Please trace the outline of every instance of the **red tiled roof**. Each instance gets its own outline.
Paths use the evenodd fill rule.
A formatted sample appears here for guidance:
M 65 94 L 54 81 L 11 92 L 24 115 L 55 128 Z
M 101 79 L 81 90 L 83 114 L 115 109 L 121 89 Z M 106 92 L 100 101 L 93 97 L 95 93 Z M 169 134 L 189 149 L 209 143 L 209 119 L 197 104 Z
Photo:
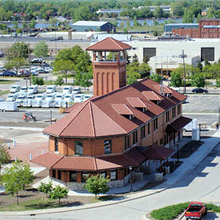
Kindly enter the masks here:
M 106 38 L 101 41 L 100 41 L 97 43 L 87 48 L 86 50 L 91 51 L 122 51 L 126 50 L 131 49 L 131 46 L 127 44 L 123 43 L 122 42 L 110 37 Z
M 142 92 L 147 99 L 151 101 L 159 101 L 163 100 L 163 97 L 159 94 L 158 94 L 153 91 L 144 91 Z
M 155 87 L 158 93 L 160 93 L 162 89 L 162 93 L 163 92 L 166 94 L 172 94 L 173 93 L 171 89 L 168 87 L 166 86 L 157 85 L 153 86 Z
M 62 156 L 61 155 L 49 152 L 44 154 L 43 154 L 33 159 L 32 158 L 32 162 L 42 165 L 46 167 L 50 168 L 60 160 L 64 157 Z
M 148 148 L 143 148 L 141 149 L 141 146 L 139 149 L 142 150 L 142 153 L 148 158 L 146 159 L 155 160 L 165 160 L 175 151 L 172 149 L 165 148 L 161 146 L 154 145 Z
M 137 164 L 141 164 L 142 162 L 146 160 L 146 158 L 140 151 L 137 147 L 135 147 L 133 148 L 127 152 L 124 153 L 124 155 L 128 158 L 132 160 Z
M 44 129 L 44 133 L 54 136 L 61 137 L 86 137 L 91 138 L 108 136 L 121 135 L 131 132 L 136 129 L 141 125 L 148 122 L 164 112 L 180 103 L 186 99 L 186 96 L 173 90 L 172 97 L 169 98 L 161 95 L 156 90 L 155 86 L 160 84 L 150 79 L 145 79 L 138 82 L 124 87 L 104 95 L 93 98 L 73 107 L 71 112 L 50 126 Z M 137 106 L 143 102 L 147 107 L 147 111 L 143 112 L 137 109 Z M 134 116 L 131 120 L 125 117 L 120 113 L 129 113 L 131 111 Z M 151 101 L 154 97 L 158 100 L 162 100 L 162 102 L 158 105 Z M 124 106 L 122 111 L 119 107 Z M 123 111 L 128 108 L 129 110 Z
M 171 124 L 167 125 L 166 132 L 168 133 L 177 132 L 193 120 L 191 118 L 187 118 L 187 117 L 182 116 L 180 117 L 173 122 Z
M 121 115 L 133 115 L 133 112 L 129 109 L 127 105 L 123 104 L 112 104 L 113 110 L 114 108 L 116 112 Z
M 147 108 L 147 105 L 142 102 L 144 101 L 141 101 L 141 99 L 137 97 L 128 97 L 126 98 L 127 100 L 133 107 L 138 108 Z

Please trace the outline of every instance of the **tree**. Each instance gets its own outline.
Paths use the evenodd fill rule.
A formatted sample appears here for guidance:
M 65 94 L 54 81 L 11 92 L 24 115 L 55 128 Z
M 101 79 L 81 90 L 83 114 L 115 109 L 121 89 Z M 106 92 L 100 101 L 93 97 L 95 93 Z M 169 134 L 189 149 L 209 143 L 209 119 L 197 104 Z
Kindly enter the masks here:
M 48 50 L 49 52 L 48 48 L 48 44 L 47 46 L 46 42 L 42 42 L 42 41 L 38 43 L 37 43 L 34 48 L 34 55 L 37 57 L 46 57 L 48 54 Z
M 19 205 L 18 194 L 18 192 L 22 190 L 32 182 L 33 182 L 33 177 L 34 179 L 33 173 L 30 169 L 30 166 L 26 164 L 22 164 L 17 162 L 13 162 L 11 167 L 5 167 L 3 174 L 1 178 L 1 183 L 5 189 L 7 194 L 8 193 L 12 195 L 12 197 L 15 193 L 17 197 L 17 205 Z
M 132 63 L 138 63 L 139 61 L 138 62 L 138 57 L 135 53 L 132 60 Z
M 2 164 L 6 164 L 9 163 L 11 158 L 9 153 L 7 149 L 5 148 L 7 147 L 1 146 L 0 149 L 0 176 L 1 174 L 1 170 Z
M 12 45 L 10 48 L 9 47 L 7 59 L 10 60 L 14 59 L 15 58 L 20 58 L 27 59 L 29 54 L 29 45 L 24 43 L 25 42 L 17 42 L 13 44 Z
M 105 177 L 101 176 L 98 174 L 99 175 L 92 176 L 86 180 L 86 185 L 84 186 L 85 188 L 86 189 L 91 193 L 95 194 L 95 197 L 101 193 L 105 193 L 109 191 L 109 187 L 107 183 L 110 181 L 108 178 L 103 178 Z
M 57 187 L 53 188 L 53 190 L 51 191 L 49 195 L 51 199 L 58 199 L 59 203 L 59 207 L 60 206 L 60 202 L 62 198 L 66 197 L 68 194 L 68 189 L 60 186 L 58 185 Z
M 67 84 L 67 78 L 73 75 L 71 74 L 73 73 L 67 73 L 74 70 L 74 63 L 70 60 L 59 60 L 53 63 L 54 69 L 54 71 L 58 71 L 62 73 L 62 77 L 64 77 L 66 81 Z
M 191 81 L 192 86 L 200 87 L 204 87 L 205 85 L 205 80 L 203 75 L 201 74 L 194 74 L 196 75 L 192 76 L 192 83 Z
M 150 70 L 151 70 L 150 66 L 146 63 L 141 63 L 138 68 L 138 70 L 139 74 L 140 72 L 141 78 L 143 78 L 150 75 Z
M 158 74 L 154 74 L 150 76 L 151 79 L 159 83 L 162 81 L 162 77 Z
M 52 182 L 49 182 L 48 184 L 41 182 L 41 184 L 38 188 L 38 191 L 41 192 L 45 193 L 46 195 L 47 198 L 47 195 L 51 193 L 53 189 L 52 184 Z
M 55 81 L 55 85 L 59 85 L 60 86 L 64 84 L 64 81 L 62 76 L 58 76 L 56 80 Z
M 171 74 L 171 85 L 175 87 L 179 87 L 182 86 L 182 78 L 180 74 L 180 73 L 173 71 Z
M 194 14 L 191 8 L 189 9 L 187 8 L 184 10 L 183 21 L 181 22 L 186 23 L 193 23 L 194 18 Z
M 33 18 L 29 24 L 28 25 L 29 28 L 34 29 L 36 25 L 36 22 L 34 18 Z
M 33 85 L 44 85 L 44 81 L 42 77 L 39 77 L 31 75 L 31 81 Z
M 4 68 L 10 69 L 14 68 L 16 69 L 16 73 L 18 73 L 19 68 L 23 66 L 27 65 L 27 63 L 25 59 L 24 58 L 16 57 L 15 58 L 7 61 L 4 66 L 6 67 Z
M 149 59 L 148 55 L 144 55 L 143 59 L 143 63 L 148 63 L 150 59 Z
M 200 71 L 201 72 L 202 72 L 203 66 L 200 61 L 199 63 L 198 61 L 197 67 Z

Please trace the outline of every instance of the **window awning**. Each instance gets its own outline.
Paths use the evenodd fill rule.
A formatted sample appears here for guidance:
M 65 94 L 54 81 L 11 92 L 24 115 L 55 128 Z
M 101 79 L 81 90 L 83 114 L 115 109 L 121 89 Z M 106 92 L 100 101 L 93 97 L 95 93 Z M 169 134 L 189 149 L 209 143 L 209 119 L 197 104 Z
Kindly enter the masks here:
M 173 133 L 177 132 L 185 126 L 192 121 L 192 119 L 185 117 L 182 116 L 180 117 L 173 122 L 171 124 L 167 125 L 166 132 L 169 133 Z

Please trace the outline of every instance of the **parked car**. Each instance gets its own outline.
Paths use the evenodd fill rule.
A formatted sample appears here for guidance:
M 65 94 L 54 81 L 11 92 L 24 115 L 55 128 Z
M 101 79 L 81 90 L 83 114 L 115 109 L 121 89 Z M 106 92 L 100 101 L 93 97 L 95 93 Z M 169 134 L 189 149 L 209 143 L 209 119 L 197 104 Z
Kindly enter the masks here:
M 55 93 L 56 91 L 56 86 L 54 85 L 50 85 L 52 86 L 47 86 L 46 91 L 46 93 Z
M 72 86 L 64 86 L 63 89 L 63 93 L 66 94 L 71 94 L 72 92 Z
M 44 62 L 46 61 L 41 58 L 35 58 L 31 60 L 32 65 L 33 64 L 36 63 L 42 64 L 43 63 L 46 63 Z
M 16 93 L 12 93 L 14 94 L 8 94 L 7 97 L 6 101 L 9 102 L 15 102 L 17 98 L 18 94 Z
M 55 107 L 65 107 L 64 104 L 64 94 L 62 93 L 57 93 L 55 96 L 54 108 Z
M 0 76 L 9 77 L 13 77 L 18 75 L 14 72 L 12 71 L 5 71 L 1 73 L 0 72 Z
M 27 95 L 25 94 L 22 94 L 18 95 L 18 96 L 16 100 L 17 104 L 17 107 L 19 107 L 23 106 L 23 102 Z
M 20 85 L 12 85 L 10 88 L 10 93 L 16 93 L 20 91 Z
M 38 92 L 38 86 L 36 85 L 32 85 L 34 86 L 29 86 L 28 89 L 27 93 L 29 94 L 27 95 L 31 95 L 39 93 Z
M 22 70 L 18 72 L 18 76 L 23 77 L 29 77 L 31 74 L 32 73 L 28 70 Z
M 84 100 L 84 94 L 75 94 L 74 97 L 74 102 L 83 102 Z
M 200 219 L 205 215 L 207 214 L 207 209 L 206 205 L 205 205 L 201 202 L 191 202 L 185 212 L 185 216 L 186 220 L 191 219 Z
M 46 94 L 39 94 L 37 95 L 36 95 L 34 100 L 32 102 L 32 107 L 42 107 L 42 102 L 45 100 Z
M 32 107 L 32 102 L 34 101 L 35 97 L 34 95 L 29 95 L 24 99 L 23 103 L 23 107 Z
M 73 87 L 72 93 L 75 94 L 81 93 L 81 88 L 79 87 L 75 87 L 74 89 Z
M 44 100 L 42 102 L 42 106 L 40 107 L 49 107 L 50 108 L 54 106 L 55 98 L 55 93 L 51 93 L 53 94 L 46 94 L 46 96 Z
M 201 88 L 196 88 L 191 91 L 194 93 L 208 93 L 208 90 Z
M 36 72 L 41 73 L 49 73 L 49 70 L 47 70 L 43 68 L 39 68 L 35 70 Z

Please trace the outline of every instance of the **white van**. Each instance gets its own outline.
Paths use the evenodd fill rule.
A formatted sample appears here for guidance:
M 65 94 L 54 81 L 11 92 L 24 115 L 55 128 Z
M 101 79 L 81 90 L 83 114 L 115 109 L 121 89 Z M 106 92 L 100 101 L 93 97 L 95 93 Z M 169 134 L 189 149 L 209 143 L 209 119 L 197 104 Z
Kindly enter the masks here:
M 19 90 L 19 94 L 27 94 L 28 88 L 26 87 L 21 87 L 20 92 Z
M 12 93 L 14 94 L 8 94 L 7 97 L 6 101 L 9 102 L 15 102 L 17 98 L 18 94 L 16 93 Z
M 77 94 L 81 93 L 81 88 L 79 87 L 75 87 L 74 89 L 73 87 L 72 94 Z
M 72 86 L 64 86 L 63 89 L 63 94 L 71 94 L 72 92 Z
M 24 99 L 23 103 L 23 107 L 32 107 L 32 103 L 35 98 L 35 96 L 33 95 L 29 95 Z
M 79 102 L 83 102 L 84 100 L 84 94 L 75 94 L 74 97 L 74 101 L 75 103 Z
M 36 95 L 34 100 L 32 102 L 32 107 L 42 107 L 42 103 L 45 99 L 46 94 L 39 94 L 37 95 Z
M 62 93 L 57 93 L 55 96 L 54 108 L 55 107 L 64 107 L 64 94 Z
M 15 93 L 20 91 L 20 85 L 12 85 L 10 88 L 10 93 Z
M 23 102 L 27 95 L 25 94 L 19 94 L 16 100 L 17 103 L 17 107 L 19 107 L 23 106 Z
M 31 95 L 39 93 L 38 92 L 38 86 L 37 85 L 33 85 L 33 86 L 28 87 L 28 95 Z
M 64 97 L 64 103 L 62 107 L 68 107 L 74 104 L 74 94 L 65 94 Z
M 85 94 L 84 97 L 84 101 L 85 101 L 91 98 L 92 96 L 93 98 L 93 94 Z
M 50 85 L 52 86 L 47 86 L 46 91 L 46 93 L 52 93 L 56 92 L 56 85 Z
M 42 106 L 40 107 L 49 107 L 50 108 L 54 106 L 55 98 L 55 93 L 48 93 L 50 94 L 46 94 L 45 98 L 42 102 Z

